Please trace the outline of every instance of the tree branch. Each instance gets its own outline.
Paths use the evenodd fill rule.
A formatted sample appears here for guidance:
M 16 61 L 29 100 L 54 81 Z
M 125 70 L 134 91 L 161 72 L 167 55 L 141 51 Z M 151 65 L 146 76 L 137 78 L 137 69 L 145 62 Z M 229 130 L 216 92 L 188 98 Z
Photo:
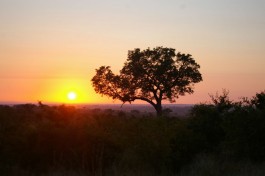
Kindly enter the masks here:
M 156 104 L 152 101 L 146 98 L 142 97 L 135 97 L 132 99 L 136 100 L 139 99 L 137 100 L 142 100 L 147 102 L 151 104 L 152 106 L 156 107 Z

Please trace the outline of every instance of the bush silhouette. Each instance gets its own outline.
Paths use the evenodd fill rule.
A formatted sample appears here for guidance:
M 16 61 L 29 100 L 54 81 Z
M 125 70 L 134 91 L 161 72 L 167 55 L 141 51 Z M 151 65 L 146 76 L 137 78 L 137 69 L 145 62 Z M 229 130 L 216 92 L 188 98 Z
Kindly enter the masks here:
M 38 175 L 51 173 L 60 170 L 71 173 L 84 173 L 84 175 L 122 175 L 126 173 L 134 175 L 174 175 L 198 160 L 201 161 L 200 156 L 204 156 L 216 163 L 238 163 L 245 161 L 254 165 L 265 162 L 265 113 L 262 104 L 263 91 L 249 100 L 247 99 L 237 102 L 230 101 L 228 95 L 226 99 L 230 106 L 220 106 L 220 102 L 227 101 L 218 101 L 206 104 L 199 104 L 194 106 L 187 118 L 158 118 L 138 112 L 123 112 L 110 109 L 106 110 L 77 108 L 63 105 L 59 106 L 36 105 L 30 104 L 11 106 L 0 105 L 0 171 L 2 175 Z M 217 100 L 221 99 L 217 96 Z

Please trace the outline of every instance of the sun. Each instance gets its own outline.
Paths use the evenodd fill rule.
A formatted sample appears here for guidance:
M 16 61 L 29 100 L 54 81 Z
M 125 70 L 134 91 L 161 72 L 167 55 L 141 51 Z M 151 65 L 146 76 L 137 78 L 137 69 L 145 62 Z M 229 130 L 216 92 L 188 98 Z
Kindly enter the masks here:
M 71 100 L 75 100 L 77 98 L 77 94 L 74 92 L 69 92 L 67 95 L 68 99 Z

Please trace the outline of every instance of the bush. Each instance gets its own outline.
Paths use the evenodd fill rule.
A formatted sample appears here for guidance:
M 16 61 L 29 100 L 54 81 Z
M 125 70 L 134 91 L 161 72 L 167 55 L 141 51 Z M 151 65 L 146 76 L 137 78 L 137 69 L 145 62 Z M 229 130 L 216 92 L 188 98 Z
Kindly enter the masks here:
M 207 165 L 213 163 L 205 168 L 209 167 L 209 172 L 202 171 L 209 175 L 216 173 L 211 171 L 221 171 L 223 167 L 232 172 L 234 170 L 226 166 L 222 166 L 222 162 L 233 163 L 263 163 L 265 159 L 265 114 L 263 100 L 264 92 L 258 94 L 250 100 L 245 99 L 240 102 L 231 102 L 227 94 L 213 97 L 213 104 L 199 104 L 194 106 L 188 118 L 184 119 L 179 119 L 172 117 L 158 118 L 154 116 L 134 111 L 127 113 L 109 109 L 104 111 L 98 109 L 90 110 L 85 108 L 81 109 L 70 106 L 49 106 L 41 104 L 37 105 L 30 104 L 11 106 L 0 105 L 0 169 L 1 175 L 37 175 L 61 172 L 63 176 L 69 173 L 79 175 L 160 175 L 190 174 L 185 169 L 197 166 L 196 161 L 201 161 L 200 156 L 210 156 L 205 159 Z

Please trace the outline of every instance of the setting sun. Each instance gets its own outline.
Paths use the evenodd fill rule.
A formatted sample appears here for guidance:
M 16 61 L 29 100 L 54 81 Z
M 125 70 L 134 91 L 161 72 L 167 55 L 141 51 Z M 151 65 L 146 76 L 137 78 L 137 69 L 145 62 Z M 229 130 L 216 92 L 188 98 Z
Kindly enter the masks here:
M 69 92 L 67 95 L 68 99 L 71 100 L 75 100 L 77 98 L 77 94 L 74 92 Z

